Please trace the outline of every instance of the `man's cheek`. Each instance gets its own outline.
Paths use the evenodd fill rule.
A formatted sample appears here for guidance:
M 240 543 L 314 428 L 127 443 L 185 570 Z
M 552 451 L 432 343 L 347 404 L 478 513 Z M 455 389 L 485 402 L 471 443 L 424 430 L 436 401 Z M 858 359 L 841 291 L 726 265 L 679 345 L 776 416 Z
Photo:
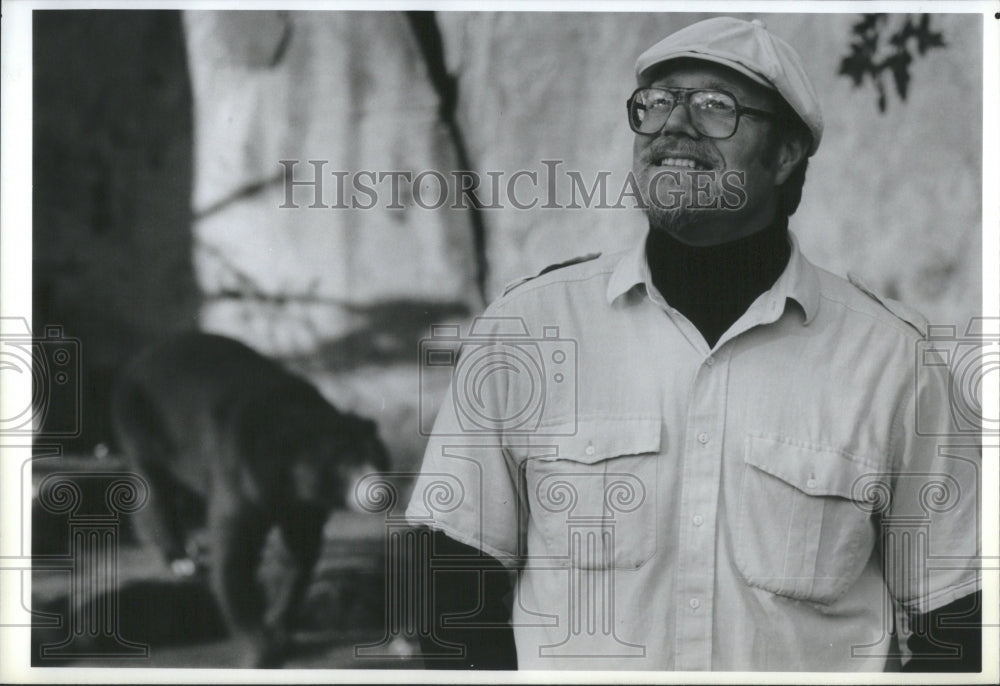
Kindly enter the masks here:
M 644 151 L 648 148 L 652 137 L 635 134 L 633 141 L 633 153 L 634 167 L 639 165 Z
M 746 203 L 747 198 L 745 188 L 745 173 L 741 171 L 727 170 L 721 175 L 720 184 L 721 188 L 720 207 L 726 210 L 735 210 L 743 207 Z

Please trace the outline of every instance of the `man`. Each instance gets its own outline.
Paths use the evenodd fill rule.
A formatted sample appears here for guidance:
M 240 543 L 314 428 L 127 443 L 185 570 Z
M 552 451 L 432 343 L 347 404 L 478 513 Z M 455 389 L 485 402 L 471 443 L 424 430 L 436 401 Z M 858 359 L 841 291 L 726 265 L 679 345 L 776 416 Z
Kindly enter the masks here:
M 646 239 L 625 252 L 552 269 L 510 288 L 476 323 L 459 352 L 452 389 L 441 409 L 406 516 L 434 533 L 428 626 L 422 641 L 431 665 L 532 669 L 782 670 L 882 671 L 906 659 L 909 669 L 979 669 L 977 460 L 938 454 L 937 436 L 951 433 L 947 373 L 938 365 L 914 373 L 914 355 L 927 323 L 917 314 L 807 262 L 786 225 L 799 202 L 808 157 L 818 150 L 823 128 L 818 100 L 796 52 L 758 22 L 715 17 L 678 31 L 644 52 L 635 64 L 638 87 L 628 102 L 628 122 L 635 133 L 633 170 L 650 223 Z M 915 427 L 916 408 L 934 423 Z M 462 645 L 464 660 L 447 660 Z M 508 613 L 517 657 L 511 655 Z

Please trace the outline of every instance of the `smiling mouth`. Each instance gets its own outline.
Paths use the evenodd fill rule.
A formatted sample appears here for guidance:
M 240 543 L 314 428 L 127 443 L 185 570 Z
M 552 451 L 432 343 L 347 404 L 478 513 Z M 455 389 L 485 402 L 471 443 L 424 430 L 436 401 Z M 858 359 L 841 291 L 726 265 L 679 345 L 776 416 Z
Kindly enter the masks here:
M 711 166 L 696 158 L 677 156 L 666 156 L 654 160 L 656 166 L 663 167 L 669 167 L 685 169 L 706 170 L 712 169 Z

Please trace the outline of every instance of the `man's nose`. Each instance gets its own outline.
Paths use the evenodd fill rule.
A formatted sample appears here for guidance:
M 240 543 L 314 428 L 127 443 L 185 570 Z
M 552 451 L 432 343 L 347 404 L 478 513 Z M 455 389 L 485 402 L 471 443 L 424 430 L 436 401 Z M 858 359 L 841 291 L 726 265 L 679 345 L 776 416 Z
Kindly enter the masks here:
M 681 133 L 686 135 L 691 138 L 698 138 L 701 136 L 693 126 L 688 108 L 686 102 L 678 102 L 668 116 L 660 130 L 660 135 Z

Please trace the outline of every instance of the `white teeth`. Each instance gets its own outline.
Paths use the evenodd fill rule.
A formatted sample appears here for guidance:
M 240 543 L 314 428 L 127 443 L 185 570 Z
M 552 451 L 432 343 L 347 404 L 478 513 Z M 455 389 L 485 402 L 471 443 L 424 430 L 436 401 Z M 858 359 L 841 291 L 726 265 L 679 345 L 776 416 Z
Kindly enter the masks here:
M 663 158 L 658 163 L 659 166 L 669 166 L 690 168 L 694 168 L 697 166 L 694 160 L 686 158 Z

